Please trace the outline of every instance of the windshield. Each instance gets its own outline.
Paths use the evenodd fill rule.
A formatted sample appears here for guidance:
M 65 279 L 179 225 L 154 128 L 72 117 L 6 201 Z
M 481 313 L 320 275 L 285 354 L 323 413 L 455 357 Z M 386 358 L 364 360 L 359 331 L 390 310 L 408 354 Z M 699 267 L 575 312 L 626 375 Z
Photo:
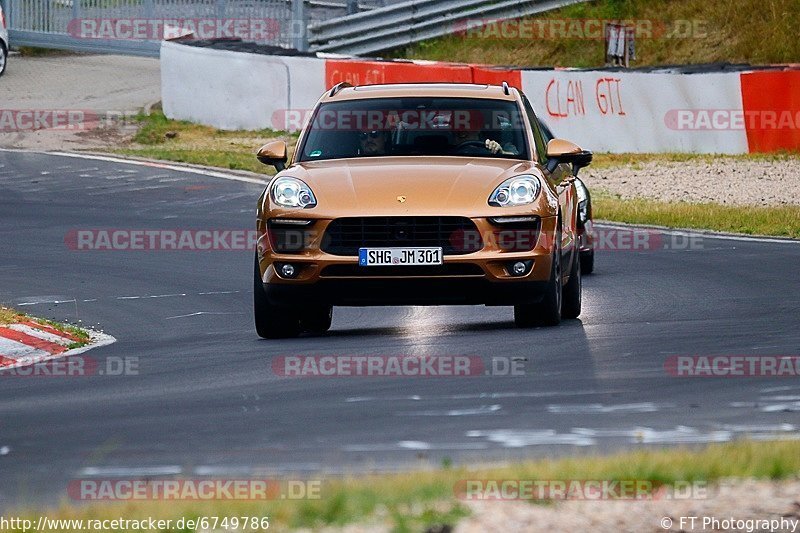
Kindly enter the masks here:
M 343 158 L 389 156 L 453 156 L 528 159 L 528 151 L 523 123 L 516 103 L 504 100 L 452 98 L 416 98 L 386 98 L 342 101 L 322 104 L 314 115 L 305 140 L 299 152 L 299 161 L 308 161 Z

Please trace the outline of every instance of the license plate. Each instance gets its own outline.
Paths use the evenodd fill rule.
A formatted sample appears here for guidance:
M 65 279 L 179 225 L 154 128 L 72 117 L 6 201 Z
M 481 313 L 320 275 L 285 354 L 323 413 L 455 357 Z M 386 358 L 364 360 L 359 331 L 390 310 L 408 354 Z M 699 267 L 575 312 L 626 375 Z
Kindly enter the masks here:
M 390 266 L 413 265 L 442 265 L 442 247 L 427 247 L 425 248 L 359 248 L 359 266 Z

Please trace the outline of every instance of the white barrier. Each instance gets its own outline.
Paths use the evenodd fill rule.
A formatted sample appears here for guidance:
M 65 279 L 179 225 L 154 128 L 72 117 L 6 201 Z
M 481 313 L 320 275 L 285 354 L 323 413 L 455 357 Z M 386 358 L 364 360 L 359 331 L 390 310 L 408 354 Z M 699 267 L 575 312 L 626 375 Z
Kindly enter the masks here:
M 557 135 L 597 152 L 659 152 L 748 153 L 748 142 L 744 129 L 732 130 L 709 129 L 705 130 L 683 128 L 680 111 L 689 110 L 742 110 L 742 99 L 739 73 L 712 73 L 694 74 L 556 70 L 552 71 L 522 71 L 522 88 L 540 117 L 546 121 Z
M 183 45 L 164 41 L 161 50 L 162 106 L 167 118 L 191 121 L 227 130 L 276 129 L 275 118 L 285 116 L 287 110 L 312 108 L 324 90 L 325 60 L 312 57 L 275 56 L 227 51 Z
M 464 83 L 475 82 L 499 84 L 503 80 L 523 89 L 540 117 L 559 135 L 595 152 L 630 153 L 667 152 L 721 153 L 734 154 L 758 150 L 797 149 L 800 143 L 799 127 L 783 128 L 767 121 L 790 112 L 800 118 L 800 106 L 778 89 L 800 87 L 800 72 L 782 71 L 680 74 L 659 72 L 551 70 L 530 71 L 509 69 L 495 70 L 484 66 L 429 62 L 385 62 L 309 57 L 275 56 L 198 47 L 164 41 L 161 51 L 163 113 L 170 118 L 192 121 L 222 129 L 285 129 L 296 131 L 321 94 L 339 80 L 368 80 L 377 74 L 382 83 L 429 80 Z

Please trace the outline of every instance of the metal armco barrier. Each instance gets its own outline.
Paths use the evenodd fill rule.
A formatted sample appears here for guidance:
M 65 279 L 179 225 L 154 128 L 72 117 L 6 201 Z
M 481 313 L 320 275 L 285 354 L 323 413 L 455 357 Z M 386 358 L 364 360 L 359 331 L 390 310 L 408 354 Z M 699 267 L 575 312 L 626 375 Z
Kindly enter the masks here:
M 409 0 L 377 9 L 311 24 L 308 29 L 311 50 L 356 55 L 362 55 L 404 46 L 425 40 L 465 30 L 470 19 L 515 19 L 560 8 L 587 0 Z
M 262 21 L 270 27 L 268 34 L 246 35 L 243 40 L 307 51 L 322 51 L 358 55 L 380 51 L 459 31 L 461 21 L 473 18 L 516 18 L 550 10 L 585 0 L 267 0 L 1 0 L 7 15 L 12 46 L 30 46 L 92 52 L 118 53 L 136 55 L 159 56 L 159 43 L 165 36 L 154 32 L 132 37 L 120 36 L 119 22 L 166 23 L 171 20 L 198 21 L 213 25 L 215 21 Z M 82 21 L 95 21 L 113 29 L 86 38 Z

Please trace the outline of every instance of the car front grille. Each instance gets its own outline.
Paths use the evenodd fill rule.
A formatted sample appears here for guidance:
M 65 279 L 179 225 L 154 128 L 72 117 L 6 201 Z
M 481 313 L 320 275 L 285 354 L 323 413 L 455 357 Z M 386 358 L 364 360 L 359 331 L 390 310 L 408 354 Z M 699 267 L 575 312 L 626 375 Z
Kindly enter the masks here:
M 445 264 L 439 265 L 371 266 L 347 265 L 329 265 L 322 270 L 321 277 L 412 277 L 463 276 L 484 276 L 484 270 L 476 264 L 462 263 Z
M 482 249 L 483 241 L 478 229 L 470 219 L 463 217 L 420 216 L 416 217 L 351 217 L 335 219 L 328 226 L 320 248 L 325 252 L 333 255 L 348 256 L 357 256 L 360 247 L 442 247 L 444 255 L 458 255 L 471 253 Z

